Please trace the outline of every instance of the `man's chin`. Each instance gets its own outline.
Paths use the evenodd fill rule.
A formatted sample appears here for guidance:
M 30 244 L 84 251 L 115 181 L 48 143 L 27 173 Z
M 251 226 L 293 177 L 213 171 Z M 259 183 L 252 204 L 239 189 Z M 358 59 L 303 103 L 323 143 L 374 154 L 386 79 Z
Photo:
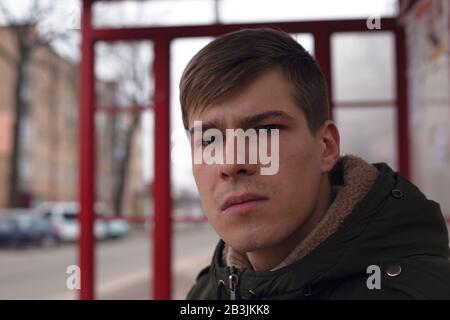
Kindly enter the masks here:
M 269 248 L 274 245 L 273 244 L 269 239 L 252 239 L 247 236 L 244 235 L 241 239 L 234 239 L 229 241 L 225 241 L 229 246 L 233 248 L 233 249 L 242 253 L 246 253 L 256 251 L 262 250 L 268 248 Z

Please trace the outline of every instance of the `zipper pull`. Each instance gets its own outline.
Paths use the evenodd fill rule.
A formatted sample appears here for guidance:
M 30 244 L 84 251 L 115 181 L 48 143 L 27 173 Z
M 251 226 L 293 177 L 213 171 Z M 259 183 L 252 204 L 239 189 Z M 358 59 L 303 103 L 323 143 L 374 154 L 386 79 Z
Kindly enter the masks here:
M 236 294 L 239 277 L 233 266 L 231 266 L 230 269 L 229 280 L 230 300 L 236 300 L 237 295 Z

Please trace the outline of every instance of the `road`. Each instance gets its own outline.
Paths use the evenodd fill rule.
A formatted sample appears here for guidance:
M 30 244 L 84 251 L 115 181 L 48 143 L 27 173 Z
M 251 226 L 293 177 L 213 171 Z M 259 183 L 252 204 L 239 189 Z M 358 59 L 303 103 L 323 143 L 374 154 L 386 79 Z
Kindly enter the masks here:
M 75 244 L 65 244 L 57 247 L 43 248 L 30 248 L 21 250 L 5 249 L 0 249 L 0 299 L 77 299 L 77 291 L 67 289 L 66 282 L 68 275 L 66 271 L 68 266 L 77 264 L 77 248 Z M 148 299 L 150 295 L 151 279 L 152 251 L 150 231 L 141 230 L 135 230 L 124 239 L 103 241 L 97 244 L 96 295 L 98 299 Z M 173 286 L 173 298 L 183 299 L 195 279 L 196 275 L 201 268 L 210 262 L 211 256 L 218 238 L 214 231 L 206 223 L 188 224 L 178 223 L 174 229 L 173 258 L 174 281 Z

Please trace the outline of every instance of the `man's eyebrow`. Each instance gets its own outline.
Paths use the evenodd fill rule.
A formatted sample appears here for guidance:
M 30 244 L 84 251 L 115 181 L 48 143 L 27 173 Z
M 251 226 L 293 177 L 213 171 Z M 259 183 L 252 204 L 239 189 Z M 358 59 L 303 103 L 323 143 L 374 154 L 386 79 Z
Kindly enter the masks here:
M 242 120 L 240 122 L 240 126 L 243 128 L 247 128 L 251 127 L 264 120 L 271 118 L 279 118 L 291 121 L 295 121 L 294 117 L 293 117 L 285 112 L 277 110 L 268 111 L 254 115 L 247 116 Z M 202 121 L 201 125 L 202 127 L 202 131 L 205 131 L 211 128 L 217 128 L 217 125 L 213 122 L 208 121 L 204 122 Z M 192 135 L 197 126 L 193 126 L 193 127 L 189 129 L 189 134 Z
M 214 122 L 206 121 L 201 121 L 200 120 L 201 124 L 202 131 L 205 131 L 211 128 L 217 128 L 217 126 Z M 195 124 L 193 127 L 189 129 L 189 134 L 192 136 L 197 127 L 198 129 L 199 127 L 200 126 L 195 126 Z
M 278 118 L 292 121 L 296 120 L 293 117 L 285 112 L 277 110 L 272 110 L 274 111 L 268 111 L 258 114 L 245 117 L 243 121 L 242 122 L 242 127 L 246 128 L 251 127 L 260 122 L 267 119 L 272 118 Z

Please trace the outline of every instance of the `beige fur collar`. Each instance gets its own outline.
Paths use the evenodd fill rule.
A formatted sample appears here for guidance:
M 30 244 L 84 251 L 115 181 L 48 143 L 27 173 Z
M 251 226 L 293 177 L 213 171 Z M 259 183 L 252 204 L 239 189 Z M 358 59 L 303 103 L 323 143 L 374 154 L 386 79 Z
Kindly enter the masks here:
M 276 267 L 272 271 L 286 266 L 302 258 L 312 251 L 322 242 L 335 232 L 341 224 L 346 216 L 352 211 L 355 206 L 368 192 L 376 179 L 378 172 L 376 168 L 362 159 L 352 155 L 347 155 L 340 158 L 330 173 L 330 180 L 335 193 L 334 200 L 330 206 L 322 219 L 305 239 Z M 246 267 L 251 268 L 251 265 L 245 253 L 238 252 L 225 244 L 223 255 L 224 264 L 230 266 L 234 266 L 240 269 Z

